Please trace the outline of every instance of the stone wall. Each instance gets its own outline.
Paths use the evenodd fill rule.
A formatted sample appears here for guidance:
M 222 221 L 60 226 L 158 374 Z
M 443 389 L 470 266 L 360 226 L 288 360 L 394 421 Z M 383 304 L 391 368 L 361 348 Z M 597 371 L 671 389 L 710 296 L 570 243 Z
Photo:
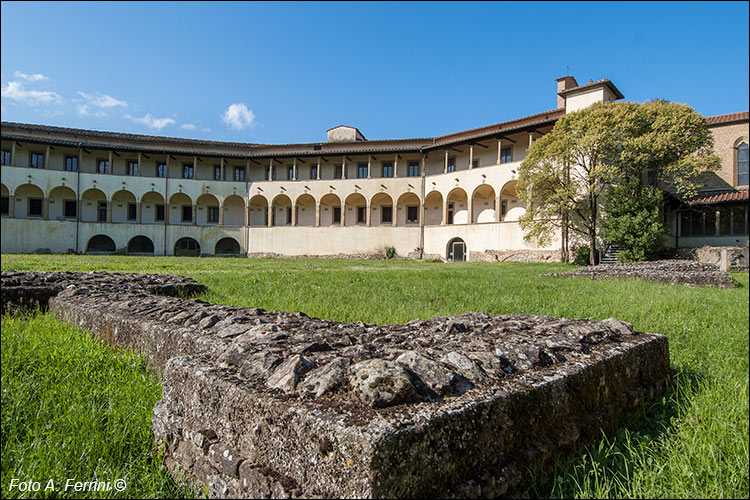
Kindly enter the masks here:
M 49 311 L 115 345 L 144 352 L 163 379 L 163 396 L 154 409 L 152 425 L 157 443 L 165 449 L 165 464 L 177 479 L 185 478 L 214 497 L 490 497 L 522 491 L 529 486 L 530 470 L 540 482 L 549 477 L 549 464 L 617 428 L 640 403 L 663 391 L 669 371 L 668 345 L 665 336 L 635 332 L 629 324 L 613 319 L 594 321 L 522 315 L 496 316 L 478 313 L 411 321 L 403 325 L 331 322 L 296 313 L 218 305 L 174 296 L 200 290 L 193 280 L 105 273 L 3 273 L 3 303 L 27 303 L 20 290 L 50 289 Z
M 683 258 L 688 258 L 698 262 L 712 264 L 718 266 L 720 270 L 748 271 L 748 266 L 750 255 L 750 249 L 748 246 L 740 247 L 720 247 L 705 246 L 698 248 L 679 248 L 678 253 Z M 726 256 L 722 258 L 724 252 Z

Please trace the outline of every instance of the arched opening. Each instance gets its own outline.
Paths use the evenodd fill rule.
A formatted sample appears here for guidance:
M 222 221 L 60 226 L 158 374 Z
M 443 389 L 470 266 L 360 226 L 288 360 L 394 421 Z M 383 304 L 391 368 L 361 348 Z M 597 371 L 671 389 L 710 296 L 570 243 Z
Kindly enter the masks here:
M 371 200 L 371 226 L 392 226 L 395 217 L 392 197 L 385 193 L 377 193 Z
M 424 225 L 438 225 L 442 224 L 443 214 L 443 195 L 438 191 L 432 191 L 425 196 L 424 219 Z
M 75 220 L 77 216 L 77 205 L 75 192 L 70 188 L 66 186 L 59 186 L 51 190 L 49 197 L 49 220 Z
M 192 238 L 188 237 L 183 237 L 178 240 L 175 244 L 174 249 L 174 256 L 200 256 L 200 245 L 198 241 Z
M 245 203 L 243 198 L 237 195 L 230 195 L 224 200 L 223 207 L 223 226 L 244 226 L 245 222 Z
M 341 225 L 341 201 L 337 195 L 329 193 L 323 196 L 320 201 L 320 226 Z
M 259 227 L 267 226 L 268 222 L 268 203 L 265 197 L 259 195 L 255 195 L 249 200 L 248 209 L 248 226 Z
M 420 208 L 421 204 L 419 197 L 414 193 L 403 193 L 398 199 L 397 204 L 397 225 L 401 226 L 408 225 L 419 225 Z
M 460 188 L 455 188 L 450 192 L 446 198 L 447 207 L 446 214 L 446 224 L 465 224 L 469 223 L 468 210 L 468 197 L 465 191 Z
M 314 198 L 309 194 L 302 194 L 297 199 L 294 207 L 297 226 L 315 226 L 315 217 L 316 203 Z
M 516 189 L 517 181 L 513 180 L 505 184 L 501 190 L 500 211 L 500 218 L 504 221 L 516 221 L 526 213 L 525 206 L 520 201 L 517 196 Z
M 196 203 L 196 207 L 197 225 L 203 226 L 210 225 L 219 225 L 219 201 L 213 194 L 204 193 L 197 198 Z
M 221 239 L 216 243 L 214 255 L 239 255 L 241 251 L 240 244 L 234 238 L 226 237 Z
M 106 195 L 100 189 L 92 188 L 85 191 L 81 197 L 81 220 L 84 222 L 107 222 L 108 210 L 108 204 Z
M 88 241 L 86 249 L 86 253 L 97 253 L 102 254 L 111 253 L 116 250 L 116 246 L 114 241 L 109 236 L 105 235 L 95 235 Z
M 453 262 L 465 262 L 466 260 L 467 251 L 465 242 L 460 238 L 452 238 L 448 243 L 446 249 L 446 257 L 448 261 Z
M 195 216 L 192 199 L 184 193 L 176 193 L 171 196 L 169 203 L 168 218 L 168 224 L 177 224 L 192 225 Z
M 16 188 L 14 195 L 16 199 L 15 206 L 15 218 L 42 218 L 45 216 L 44 211 L 44 193 L 38 186 L 31 184 L 22 184 Z M 21 199 L 20 203 L 17 199 Z
M 130 192 L 126 190 L 119 190 L 112 197 L 112 215 L 111 222 L 120 223 L 126 222 L 133 223 L 137 223 L 137 205 L 135 196 Z
M 292 206 L 290 198 L 286 195 L 280 194 L 275 197 L 272 201 L 272 226 L 290 226 L 292 222 Z
M 152 191 L 143 195 L 141 199 L 141 223 L 144 224 L 164 223 L 165 213 L 164 198 L 159 192 Z
M 475 189 L 472 196 L 472 223 L 476 223 L 495 222 L 495 204 L 496 198 L 495 191 L 489 184 L 482 184 Z
M 145 236 L 138 235 L 134 237 L 128 242 L 127 251 L 130 254 L 149 255 L 154 253 L 154 245 L 151 239 Z
M 11 206 L 11 198 L 10 193 L 8 189 L 4 184 L 0 183 L 0 216 L 7 216 L 11 215 L 10 204 Z
M 367 202 L 364 196 L 359 193 L 353 193 L 345 198 L 345 207 L 346 213 L 345 224 L 346 226 L 365 225 L 367 221 Z

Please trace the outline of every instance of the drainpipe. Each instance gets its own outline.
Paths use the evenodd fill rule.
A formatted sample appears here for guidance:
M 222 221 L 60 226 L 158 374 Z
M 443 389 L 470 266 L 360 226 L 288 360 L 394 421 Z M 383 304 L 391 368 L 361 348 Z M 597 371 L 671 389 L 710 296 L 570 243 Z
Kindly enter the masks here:
M 78 254 L 79 252 L 79 227 L 82 209 L 80 203 L 81 203 L 80 182 L 80 175 L 82 164 L 81 142 L 79 142 L 78 147 L 78 161 L 77 170 L 76 209 L 76 217 L 75 240 L 75 253 Z
M 424 258 L 424 221 L 426 196 L 426 178 L 425 171 L 426 163 L 422 149 L 420 147 L 420 165 L 422 197 L 422 205 L 419 216 L 420 228 L 420 249 L 419 256 L 420 260 Z
M 245 192 L 243 197 L 246 200 L 244 204 L 244 209 L 243 220 L 248 219 L 247 225 L 243 221 L 243 226 L 245 234 L 244 238 L 246 243 L 246 258 L 249 254 L 250 246 L 250 235 L 248 226 L 249 224 L 248 214 L 249 206 L 249 189 L 250 185 L 249 180 L 250 175 L 249 160 L 249 152 L 246 157 L 246 161 L 247 169 L 245 180 Z
M 165 164 L 165 193 L 164 202 L 165 200 L 164 209 L 164 223 L 163 240 L 164 256 L 167 256 L 167 231 L 169 214 L 168 193 L 169 164 L 170 154 L 167 152 Z

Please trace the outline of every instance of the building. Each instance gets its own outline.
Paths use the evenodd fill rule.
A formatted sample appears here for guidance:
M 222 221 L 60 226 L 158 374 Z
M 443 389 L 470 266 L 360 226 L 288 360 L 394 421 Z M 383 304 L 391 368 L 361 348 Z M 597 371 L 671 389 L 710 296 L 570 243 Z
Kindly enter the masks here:
M 547 260 L 559 258 L 559 239 L 542 248 L 524 240 L 518 219 L 525 211 L 515 192 L 518 168 L 533 140 L 550 131 L 558 117 L 597 102 L 624 98 L 609 79 L 580 85 L 570 75 L 557 80 L 557 108 L 530 116 L 433 138 L 370 141 L 355 127 L 341 125 L 328 130 L 326 143 L 272 145 L 210 141 L 116 133 L 5 122 L 1 125 L 2 159 L 1 249 L 3 253 L 42 251 L 92 253 L 121 252 L 154 255 L 355 255 L 378 253 L 391 246 L 401 256 L 455 260 Z M 736 151 L 732 159 L 739 167 L 728 166 L 733 179 L 725 179 L 732 189 L 747 183 L 747 136 L 747 112 L 743 120 L 716 121 L 716 134 L 726 134 Z M 674 210 L 675 226 L 679 228 L 681 212 Z

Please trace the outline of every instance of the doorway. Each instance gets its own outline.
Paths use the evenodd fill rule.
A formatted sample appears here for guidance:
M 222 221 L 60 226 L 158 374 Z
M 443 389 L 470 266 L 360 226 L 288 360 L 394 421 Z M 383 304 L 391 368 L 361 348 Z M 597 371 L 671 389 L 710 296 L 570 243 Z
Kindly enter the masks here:
M 460 238 L 454 238 L 448 242 L 446 256 L 448 261 L 453 262 L 466 262 L 466 245 L 464 241 Z

